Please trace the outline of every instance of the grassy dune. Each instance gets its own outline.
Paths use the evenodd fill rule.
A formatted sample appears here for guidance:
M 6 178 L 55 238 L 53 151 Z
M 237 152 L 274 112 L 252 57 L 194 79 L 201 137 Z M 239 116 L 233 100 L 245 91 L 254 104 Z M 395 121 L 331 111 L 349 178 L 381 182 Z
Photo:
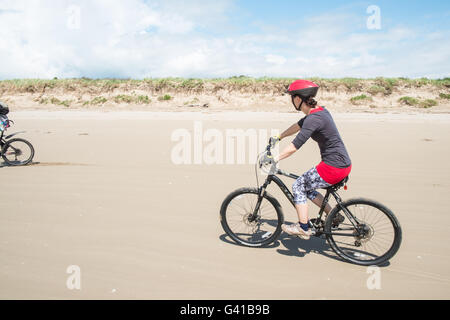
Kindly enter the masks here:
M 284 94 L 294 78 L 254 78 L 242 76 L 228 78 L 202 79 L 168 78 L 135 80 L 131 79 L 90 79 L 86 78 L 72 79 L 17 79 L 0 81 L 0 100 L 4 101 L 17 109 L 92 108 L 106 107 L 127 109 L 140 108 L 152 108 L 156 110 L 171 110 L 175 107 L 209 106 L 218 110 L 262 110 L 285 110 L 290 103 Z M 450 78 L 438 79 L 430 79 L 384 78 L 380 77 L 372 79 L 346 78 L 335 79 L 313 78 L 309 79 L 320 85 L 318 99 L 323 103 L 334 106 L 341 111 L 378 111 L 395 108 L 408 109 L 429 109 L 450 112 Z
M 55 79 L 51 80 L 33 79 L 17 79 L 0 81 L 0 93 L 12 92 L 23 93 L 33 93 L 56 89 L 62 89 L 68 91 L 82 90 L 87 88 L 91 88 L 107 92 L 123 87 L 132 88 L 146 88 L 147 90 L 172 92 L 177 91 L 214 92 L 224 89 L 230 91 L 260 92 L 279 91 L 281 95 L 295 78 L 253 78 L 240 76 L 239 77 L 208 79 L 201 79 L 169 78 L 136 80 L 130 79 L 90 79 L 86 78 L 74 79 Z M 380 93 L 389 95 L 397 88 L 420 88 L 426 86 L 430 86 L 442 89 L 450 89 L 450 78 L 438 79 L 432 79 L 422 78 L 418 79 L 396 78 L 380 78 L 371 79 L 347 78 L 334 79 L 314 78 L 308 79 L 317 83 L 325 90 L 345 90 L 349 92 L 366 92 L 370 94 L 376 94 Z

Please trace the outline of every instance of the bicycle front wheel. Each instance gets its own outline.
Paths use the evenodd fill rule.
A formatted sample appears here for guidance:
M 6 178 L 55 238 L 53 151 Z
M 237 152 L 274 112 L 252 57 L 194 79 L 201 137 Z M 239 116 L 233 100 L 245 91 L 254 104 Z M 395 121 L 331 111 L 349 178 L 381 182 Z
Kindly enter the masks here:
M 325 231 L 329 244 L 339 257 L 347 261 L 355 264 L 368 266 L 373 265 L 379 265 L 387 261 L 393 257 L 399 249 L 402 238 L 402 231 L 399 223 L 391 210 L 379 203 L 371 200 L 361 198 L 359 199 L 353 199 L 342 203 L 342 207 L 337 206 L 329 215 L 325 224 Z
M 254 216 L 255 209 L 259 198 L 259 193 L 258 189 L 243 188 L 231 193 L 223 202 L 220 213 L 222 227 L 229 236 L 232 239 L 239 244 L 251 247 L 261 247 L 269 245 L 277 239 L 281 232 L 281 226 L 284 220 L 280 204 L 276 199 L 267 194 L 263 197 L 257 214 Z
M 26 140 L 22 139 L 13 139 L 6 142 L 2 149 L 2 157 L 7 164 L 11 166 L 23 166 L 29 164 L 33 160 L 34 154 L 34 149 L 31 143 Z

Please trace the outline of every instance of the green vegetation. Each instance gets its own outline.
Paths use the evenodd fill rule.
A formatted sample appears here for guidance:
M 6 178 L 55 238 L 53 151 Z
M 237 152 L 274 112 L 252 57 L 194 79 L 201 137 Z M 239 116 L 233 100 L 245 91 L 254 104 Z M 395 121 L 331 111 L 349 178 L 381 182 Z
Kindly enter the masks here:
M 170 95 L 166 94 L 166 95 L 158 97 L 158 101 L 168 101 L 172 99 L 172 97 Z
M 366 101 L 371 101 L 373 100 L 372 97 L 368 96 L 364 94 L 357 96 L 351 98 L 350 101 L 354 104 L 355 104 L 359 102 Z
M 97 97 L 90 101 L 89 104 L 93 105 L 97 105 L 104 104 L 108 101 L 106 98 L 100 96 L 98 97 Z
M 426 108 L 430 108 L 434 106 L 438 105 L 437 101 L 436 101 L 432 99 L 427 99 L 423 101 L 420 104 L 421 107 Z
M 393 91 L 394 87 L 395 87 L 398 85 L 399 81 L 398 79 L 392 78 L 384 78 L 378 77 L 380 78 L 376 78 L 375 83 L 376 81 L 377 85 L 385 89 L 387 93 L 387 94 L 391 94 Z
M 377 85 L 373 85 L 375 86 L 371 86 L 367 91 L 372 95 L 382 94 L 387 95 L 388 93 L 388 92 L 384 87 Z
M 439 96 L 439 98 L 444 99 L 450 99 L 450 94 L 440 93 Z
M 137 96 L 133 95 L 119 95 L 114 98 L 115 103 L 125 103 L 129 104 L 133 103 L 140 104 L 148 104 L 151 102 L 150 98 L 146 95 L 141 95 Z
M 421 100 L 411 97 L 406 96 L 399 99 L 399 102 L 410 106 L 415 106 L 425 108 L 430 108 L 434 106 L 438 105 L 437 101 L 432 99 Z
M 129 103 L 144 104 L 151 104 L 151 99 L 146 95 L 133 96 L 127 95 L 119 95 L 114 98 L 114 103 L 124 103 L 131 104 Z M 72 100 L 66 100 L 62 101 L 54 97 L 46 98 L 35 99 L 41 104 L 47 104 L 62 105 L 66 107 L 70 107 L 73 102 Z M 84 106 L 91 105 L 101 105 L 107 103 L 108 99 L 102 96 L 98 96 L 90 101 L 85 101 L 81 104 Z
M 134 100 L 132 96 L 128 95 L 119 95 L 114 98 L 115 103 L 132 103 L 133 101 Z
M 139 95 L 136 100 L 138 102 L 136 103 L 143 104 L 149 104 L 151 103 L 151 99 L 146 95 L 145 96 L 141 95 Z
M 188 101 L 184 102 L 184 105 L 192 105 L 197 104 L 201 101 L 196 97 L 190 101 Z
M 46 104 L 50 103 L 55 105 L 59 105 L 67 107 L 67 108 L 70 107 L 70 106 L 73 101 L 71 100 L 64 100 L 62 101 L 54 97 L 50 97 L 52 98 L 41 98 L 39 101 L 40 104 Z
M 360 79 L 352 78 L 343 78 L 339 80 L 334 79 L 334 81 L 338 81 L 344 85 L 347 89 L 351 90 L 356 88 L 359 87 L 360 83 Z
M 10 92 L 43 94 L 56 90 L 74 91 L 80 88 L 88 88 L 90 93 L 99 95 L 119 89 L 127 90 L 136 88 L 151 92 L 152 96 L 156 92 L 162 95 L 181 91 L 198 92 L 216 92 L 220 90 L 237 91 L 253 93 L 266 92 L 283 94 L 294 78 L 285 78 L 267 77 L 255 78 L 242 75 L 226 78 L 207 78 L 203 79 L 191 78 L 149 78 L 141 80 L 125 79 L 91 79 L 87 78 L 71 79 L 17 79 L 0 81 L 0 93 Z M 417 79 L 399 78 L 384 78 L 380 77 L 372 79 L 348 78 L 334 78 L 328 79 L 315 77 L 308 79 L 316 82 L 325 90 L 355 92 L 365 92 L 372 95 L 382 94 L 389 95 L 395 90 L 403 87 L 414 88 L 425 86 L 433 86 L 440 90 L 450 88 L 450 78 L 436 79 L 421 78 Z M 144 95 L 141 99 L 145 104 Z
M 419 100 L 415 98 L 406 96 L 403 97 L 399 99 L 399 102 L 410 106 L 415 106 L 419 104 Z
M 186 79 L 188 80 L 184 80 L 180 83 L 179 83 L 177 87 L 181 89 L 188 90 L 196 90 L 203 89 L 204 83 L 205 82 L 201 79 Z
M 61 101 L 60 104 L 61 105 L 62 105 L 68 108 L 72 102 L 71 100 L 63 100 L 65 101 Z

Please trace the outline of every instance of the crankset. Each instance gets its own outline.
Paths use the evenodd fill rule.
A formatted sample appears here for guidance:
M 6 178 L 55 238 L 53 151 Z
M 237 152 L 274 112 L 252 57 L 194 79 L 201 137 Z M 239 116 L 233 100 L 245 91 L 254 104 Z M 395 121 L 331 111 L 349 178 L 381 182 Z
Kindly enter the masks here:
M 324 225 L 324 221 L 321 220 L 316 218 L 312 218 L 309 223 L 311 231 L 312 231 L 314 236 L 319 237 L 320 237 L 323 235 Z

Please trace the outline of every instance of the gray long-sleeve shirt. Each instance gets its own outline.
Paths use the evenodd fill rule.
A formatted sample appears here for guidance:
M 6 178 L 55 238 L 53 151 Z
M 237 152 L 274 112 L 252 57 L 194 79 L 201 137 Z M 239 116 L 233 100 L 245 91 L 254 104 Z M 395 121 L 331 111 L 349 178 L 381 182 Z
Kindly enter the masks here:
M 333 119 L 329 111 L 326 108 L 322 107 L 317 109 L 299 121 L 300 131 L 293 142 L 294 146 L 298 149 L 310 138 L 311 138 L 318 143 L 321 153 L 322 161 L 331 166 L 337 168 L 346 168 L 351 165 L 351 161 L 345 146 L 343 142 Z

